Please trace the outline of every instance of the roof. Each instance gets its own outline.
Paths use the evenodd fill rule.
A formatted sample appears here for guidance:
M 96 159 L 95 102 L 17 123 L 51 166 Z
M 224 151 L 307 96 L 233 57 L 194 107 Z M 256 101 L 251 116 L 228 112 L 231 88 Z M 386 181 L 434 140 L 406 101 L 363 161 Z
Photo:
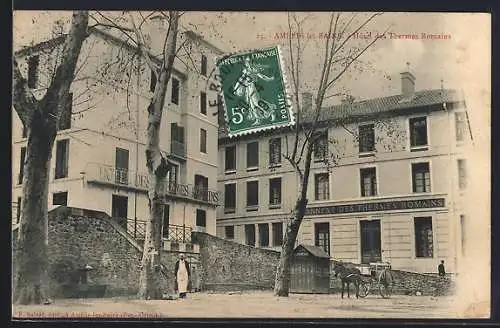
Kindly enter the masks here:
M 56 37 L 39 43 L 23 47 L 15 52 L 15 56 L 22 57 L 48 49 L 51 49 L 63 44 L 68 34 L 63 34 Z M 138 49 L 136 45 L 127 40 L 123 35 L 112 30 L 95 27 L 90 27 L 89 32 L 106 39 L 125 45 L 131 50 L 135 52 Z M 205 39 L 200 35 L 192 31 L 189 30 L 185 31 L 180 31 L 189 37 L 202 43 L 210 47 L 220 54 L 224 52 Z M 160 61 L 159 56 L 155 56 L 154 53 L 150 52 L 151 57 L 156 64 L 160 65 Z M 185 73 L 174 67 L 173 70 L 175 74 L 185 77 Z M 160 46 L 164 46 L 162 42 Z
M 321 112 L 319 118 L 319 122 L 333 121 L 359 117 L 368 117 L 385 113 L 389 113 L 401 115 L 409 114 L 414 110 L 423 109 L 438 105 L 441 109 L 443 103 L 455 103 L 462 100 L 459 90 L 449 89 L 436 89 L 432 90 L 416 91 L 412 97 L 406 100 L 403 95 L 396 95 L 376 98 L 350 103 L 346 103 L 324 108 Z M 314 116 L 312 111 L 303 111 L 300 118 L 303 123 L 312 122 Z M 219 130 L 219 139 L 224 139 L 228 137 L 226 128 L 223 125 Z
M 304 249 L 313 256 L 315 257 L 322 258 L 330 258 L 330 255 L 326 253 L 323 249 L 316 246 L 303 244 L 299 244 L 294 250 L 294 254 L 298 249 L 302 248 Z

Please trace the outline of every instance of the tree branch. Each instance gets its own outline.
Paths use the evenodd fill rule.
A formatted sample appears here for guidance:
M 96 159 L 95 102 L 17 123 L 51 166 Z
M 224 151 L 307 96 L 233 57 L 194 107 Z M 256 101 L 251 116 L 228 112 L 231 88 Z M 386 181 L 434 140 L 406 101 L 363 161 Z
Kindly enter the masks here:
M 46 112 L 44 113 L 58 117 L 64 105 L 62 100 L 66 97 L 69 92 L 71 85 L 73 81 L 76 67 L 81 48 L 87 35 L 88 19 L 88 11 L 74 11 L 70 31 L 64 42 L 63 52 L 63 56 L 60 64 L 57 68 L 53 79 L 48 88 L 47 92 L 42 100 L 46 105 L 41 107 Z
M 31 91 L 28 87 L 26 79 L 22 75 L 19 68 L 17 60 L 14 57 L 13 68 L 13 106 L 15 109 L 24 126 L 24 127 L 28 128 L 30 125 L 30 118 L 32 114 L 36 109 L 37 100 L 36 99 Z
M 137 27 L 133 17 L 130 13 L 130 17 L 134 32 L 137 38 L 137 46 L 139 50 L 146 62 L 146 63 L 153 73 L 154 73 L 158 82 L 159 78 L 158 67 L 154 64 L 152 59 L 151 59 L 149 50 L 146 47 L 145 40 L 144 42 L 142 34 L 140 31 Z
M 360 51 L 353 57 L 351 61 L 347 63 L 343 69 L 330 81 L 327 83 L 326 88 L 327 89 L 344 74 L 351 65 L 362 55 L 376 42 L 381 38 L 383 34 L 379 35 L 370 42 Z

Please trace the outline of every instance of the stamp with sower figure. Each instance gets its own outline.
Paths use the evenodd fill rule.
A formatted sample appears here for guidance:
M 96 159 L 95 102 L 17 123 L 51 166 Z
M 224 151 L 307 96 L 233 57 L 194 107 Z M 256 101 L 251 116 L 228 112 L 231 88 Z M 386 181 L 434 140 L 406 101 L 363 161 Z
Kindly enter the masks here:
M 218 59 L 216 64 L 218 72 L 214 77 L 221 85 L 211 84 L 210 89 L 219 92 L 222 96 L 223 103 L 221 107 L 224 111 L 225 119 L 227 126 L 227 132 L 230 137 L 286 126 L 290 126 L 295 123 L 282 60 L 279 46 L 274 46 L 260 49 L 231 54 Z

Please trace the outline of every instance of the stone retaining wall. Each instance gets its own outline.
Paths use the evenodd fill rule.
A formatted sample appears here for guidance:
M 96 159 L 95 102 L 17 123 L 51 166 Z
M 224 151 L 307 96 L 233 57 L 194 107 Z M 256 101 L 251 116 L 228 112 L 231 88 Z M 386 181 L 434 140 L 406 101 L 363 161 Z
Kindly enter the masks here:
M 61 206 L 49 212 L 49 244 L 48 248 L 49 260 L 48 274 L 51 297 L 62 297 L 67 293 L 65 285 L 62 281 L 68 279 L 69 275 L 89 264 L 93 269 L 88 272 L 89 284 L 106 285 L 106 296 L 114 296 L 133 295 L 137 293 L 142 255 L 142 246 L 117 223 L 109 217 L 106 213 L 89 210 Z M 174 279 L 174 264 L 178 257 L 178 252 L 161 251 L 161 260 L 167 277 L 162 277 L 162 288 L 165 293 L 173 293 Z M 13 270 L 15 267 L 15 250 L 17 246 L 17 229 L 12 231 L 13 259 Z M 187 258 L 195 261 L 197 256 L 187 254 Z
M 263 249 L 240 244 L 226 240 L 201 232 L 192 232 L 192 241 L 200 245 L 200 260 L 203 273 L 201 277 L 202 289 L 207 290 L 227 291 L 232 290 L 263 289 L 273 289 L 274 283 L 276 268 L 280 253 L 276 251 Z

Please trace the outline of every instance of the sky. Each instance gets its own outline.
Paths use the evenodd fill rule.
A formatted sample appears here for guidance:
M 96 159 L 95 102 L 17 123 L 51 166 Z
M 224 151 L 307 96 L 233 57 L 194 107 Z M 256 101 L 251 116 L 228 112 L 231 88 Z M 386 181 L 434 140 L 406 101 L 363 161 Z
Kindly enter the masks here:
M 485 124 L 489 125 L 489 115 L 491 33 L 490 18 L 487 14 L 469 13 L 384 13 L 370 22 L 362 31 L 371 34 L 371 38 L 387 30 L 386 39 L 379 40 L 360 58 L 361 62 L 360 66 L 347 72 L 331 92 L 347 92 L 359 100 L 390 95 L 399 94 L 401 89 L 400 73 L 408 67 L 416 78 L 415 86 L 416 90 L 445 88 L 461 88 L 473 99 L 479 99 L 478 104 L 472 104 L 478 114 L 477 106 L 485 109 L 477 115 L 475 126 L 482 130 Z M 273 45 L 279 45 L 283 52 L 285 64 L 289 64 L 288 51 L 288 38 L 276 39 L 276 34 L 287 31 L 287 12 L 187 12 L 180 18 L 183 28 L 195 30 L 207 40 L 227 52 L 233 52 Z M 330 13 L 312 13 L 296 13 L 299 19 L 305 18 L 303 25 L 305 33 L 315 37 L 308 40 L 304 52 L 302 73 L 303 87 L 305 91 L 314 91 L 321 68 L 323 55 L 324 39 L 320 39 L 322 33 L 327 32 Z M 33 42 L 38 42 L 50 38 L 56 20 L 61 19 L 68 23 L 72 12 L 58 11 L 29 12 L 15 11 L 14 16 L 14 49 Z M 447 39 L 431 40 L 421 38 L 422 33 L 447 35 Z M 370 13 L 357 13 L 351 25 L 356 26 L 365 20 Z M 419 38 L 407 39 L 394 38 L 394 35 L 415 35 Z M 352 17 L 353 13 L 342 13 L 342 19 L 346 20 Z M 333 97 L 326 105 L 337 103 L 341 99 Z M 352 41 L 354 46 L 369 42 L 365 40 Z

